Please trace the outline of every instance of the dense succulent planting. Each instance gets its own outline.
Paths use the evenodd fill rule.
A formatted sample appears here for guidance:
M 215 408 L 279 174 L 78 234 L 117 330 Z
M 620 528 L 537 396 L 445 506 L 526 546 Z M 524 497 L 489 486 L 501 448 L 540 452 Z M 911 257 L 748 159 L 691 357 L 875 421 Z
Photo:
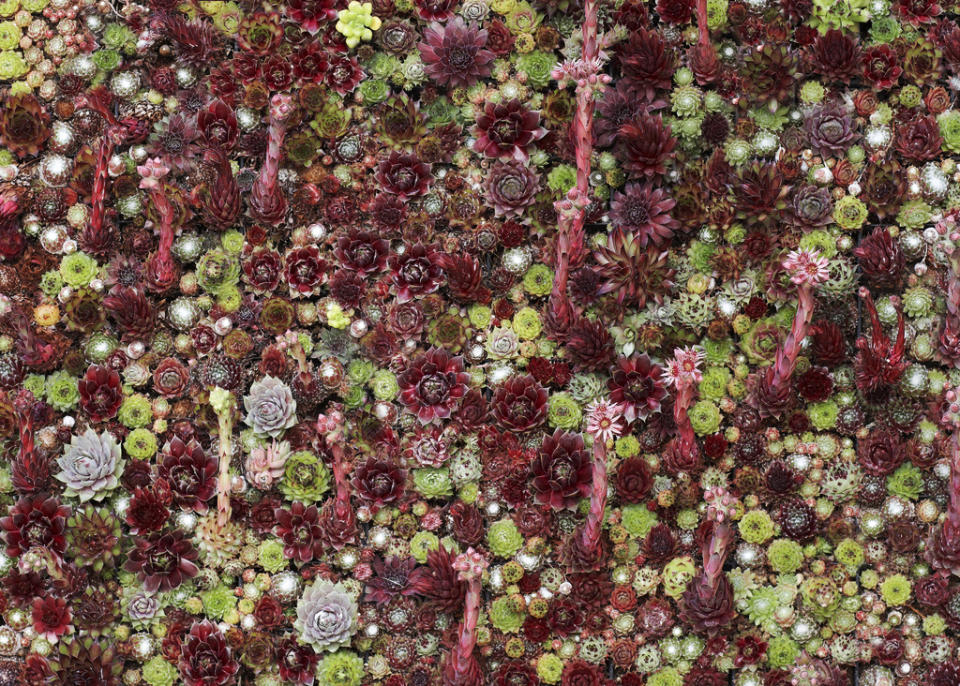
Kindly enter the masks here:
M 0 11 L 0 684 L 427 686 L 805 686 L 960 685 L 960 170 L 960 5 L 922 0 L 421 0 L 226 2 L 7 0 Z

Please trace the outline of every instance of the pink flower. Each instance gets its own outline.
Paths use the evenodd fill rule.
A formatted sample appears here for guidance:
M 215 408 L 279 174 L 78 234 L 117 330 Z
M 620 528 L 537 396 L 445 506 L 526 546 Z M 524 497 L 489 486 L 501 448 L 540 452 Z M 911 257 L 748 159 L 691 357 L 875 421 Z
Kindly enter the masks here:
M 319 414 L 316 424 L 317 429 L 320 434 L 330 434 L 335 432 L 343 426 L 344 418 L 341 412 L 335 410 L 327 414 Z
M 164 164 L 163 158 L 158 157 L 154 157 L 148 159 L 144 165 L 137 165 L 137 172 L 142 176 L 139 187 L 145 190 L 154 190 L 160 188 L 161 184 L 160 180 L 170 172 L 170 168 Z
M 624 428 L 622 405 L 612 403 L 604 399 L 598 399 L 589 404 L 586 409 L 588 418 L 586 431 L 596 439 L 605 443 L 620 435 Z
M 271 98 L 270 109 L 270 114 L 273 119 L 279 121 L 285 121 L 295 110 L 293 99 L 290 95 L 282 94 L 276 94 Z
M 679 388 L 683 384 L 699 383 L 702 379 L 702 372 L 699 367 L 706 353 L 700 348 L 694 346 L 685 348 L 675 348 L 674 353 L 674 358 L 666 362 L 665 377 L 668 384 L 672 384 Z
M 791 280 L 794 284 L 801 285 L 806 284 L 815 285 L 825 282 L 829 277 L 829 261 L 814 250 L 791 251 L 783 261 L 783 266 L 791 275 Z
M 713 520 L 719 523 L 732 516 L 736 513 L 736 501 L 732 496 L 721 487 L 712 487 L 704 492 L 703 498 L 707 505 L 707 510 L 708 518 Z
M 457 571 L 460 579 L 466 581 L 476 578 L 479 578 L 487 567 L 488 563 L 484 556 L 473 548 L 469 547 L 466 552 L 462 553 L 456 557 L 452 565 L 453 569 Z

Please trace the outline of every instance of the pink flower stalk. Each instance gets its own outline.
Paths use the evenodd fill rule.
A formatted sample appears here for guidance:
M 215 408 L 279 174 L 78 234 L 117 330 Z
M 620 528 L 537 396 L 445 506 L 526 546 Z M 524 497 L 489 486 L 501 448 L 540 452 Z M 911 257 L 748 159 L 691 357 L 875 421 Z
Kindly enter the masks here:
M 708 21 L 708 15 L 707 0 L 696 0 L 696 10 L 698 34 L 698 46 L 702 48 L 705 47 L 712 47 L 710 41 Z
M 599 551 L 601 528 L 607 496 L 608 484 L 607 455 L 607 445 L 603 440 L 595 439 L 593 445 L 593 473 L 592 488 L 590 496 L 590 508 L 582 530 L 580 548 L 586 551 Z
M 693 451 L 697 449 L 694 430 L 688 416 L 688 412 L 695 396 L 696 385 L 703 379 L 700 365 L 706 354 L 698 346 L 674 349 L 674 357 L 665 364 L 665 379 L 676 387 L 676 397 L 674 403 L 674 418 L 677 429 L 677 441 L 674 448 L 689 461 Z
M 946 304 L 947 308 L 943 330 L 940 335 L 939 344 L 939 353 L 946 362 L 955 366 L 960 366 L 960 251 L 954 249 L 950 255 L 950 268 L 948 275 Z
M 33 425 L 33 408 L 35 400 L 33 393 L 25 389 L 21 389 L 14 400 L 14 409 L 18 422 L 20 445 L 16 460 L 12 466 L 12 482 L 17 491 L 23 494 L 31 494 L 44 490 L 50 477 L 50 468 L 49 461 L 35 449 Z
M 960 433 L 955 428 L 950 443 L 951 450 L 950 459 L 951 474 L 950 477 L 950 500 L 947 520 L 950 524 L 951 528 L 960 536 Z
M 102 138 L 98 152 L 94 172 L 94 181 L 92 189 L 91 210 L 87 232 L 86 241 L 92 243 L 99 243 L 103 238 L 104 221 L 106 213 L 105 204 L 107 180 L 109 176 L 109 161 L 112 156 L 115 144 L 112 136 L 106 135 Z
M 946 571 L 960 577 L 960 396 L 955 389 L 949 389 L 945 395 L 947 407 L 940 423 L 951 430 L 951 437 L 949 443 L 949 452 L 950 480 L 949 487 L 950 499 L 946 518 L 933 529 L 927 541 L 924 556 L 927 561 L 934 569 Z
M 217 489 L 217 524 L 221 529 L 229 523 L 232 515 L 232 507 L 230 501 L 230 495 L 232 488 L 232 483 L 229 471 L 233 453 L 232 438 L 235 411 L 237 403 L 236 398 L 232 393 L 216 386 L 210 392 L 209 402 L 218 418 L 219 448 L 219 467 Z
M 460 626 L 459 639 L 451 651 L 444 665 L 443 674 L 443 686 L 478 686 L 481 682 L 481 675 L 479 663 L 473 653 L 477 639 L 476 631 L 481 601 L 481 583 L 482 575 L 488 564 L 483 555 L 470 547 L 466 552 L 456 556 L 452 566 L 458 573 L 458 578 L 467 584 L 464 606 L 464 619 Z
M 571 264 L 578 265 L 584 255 L 584 229 L 585 211 L 589 197 L 590 160 L 593 149 L 593 118 L 597 93 L 606 81 L 599 74 L 601 62 L 598 39 L 598 5 L 596 0 L 585 0 L 584 13 L 582 58 L 573 64 L 565 65 L 556 72 L 562 85 L 568 80 L 576 82 L 576 111 L 572 127 L 577 173 L 576 192 L 568 198 L 573 205 L 572 209 L 559 207 L 558 235 L 555 251 L 555 274 L 553 287 L 549 302 L 548 313 L 552 326 L 560 332 L 565 331 L 574 320 L 574 312 L 567 296 L 567 282 Z
M 714 487 L 705 491 L 703 498 L 707 505 L 707 520 L 716 522 L 712 535 L 704 541 L 703 550 L 703 559 L 704 571 L 711 585 L 715 587 L 717 580 L 722 572 L 724 564 L 734 539 L 733 530 L 730 524 L 732 518 L 736 511 L 736 500 L 721 487 Z
M 809 331 L 815 307 L 814 288 L 829 278 L 829 261 L 814 250 L 791 251 L 783 262 L 783 266 L 791 275 L 791 281 L 797 285 L 798 305 L 789 334 L 783 345 L 778 347 L 774 365 L 768 369 L 761 383 L 765 397 L 779 398 L 785 395 L 799 356 L 802 342 Z
M 149 158 L 146 163 L 137 167 L 137 171 L 141 175 L 140 188 L 148 191 L 159 216 L 160 223 L 158 227 L 159 239 L 158 250 L 149 259 L 147 265 L 148 281 L 153 291 L 163 292 L 175 283 L 177 276 L 177 268 L 171 254 L 175 233 L 173 225 L 174 219 L 174 211 L 172 205 L 164 192 L 163 179 L 171 170 L 160 157 Z
M 715 634 L 734 618 L 733 589 L 730 582 L 723 574 L 723 568 L 733 543 L 734 535 L 730 522 L 735 510 L 735 501 L 724 489 L 717 487 L 705 491 L 704 499 L 708 503 L 707 520 L 715 522 L 712 533 L 705 540 L 702 547 L 703 570 L 688 586 L 682 597 L 681 617 L 697 631 Z
M 277 94 L 272 98 L 270 107 L 267 148 L 263 167 L 251 190 L 250 203 L 251 212 L 255 219 L 277 227 L 284 219 L 287 207 L 287 200 L 277 183 L 283 143 L 285 136 L 287 122 L 294 110 L 293 98 L 289 95 Z
M 342 413 L 337 409 L 326 415 L 319 415 L 316 425 L 320 433 L 324 434 L 326 442 L 333 456 L 333 470 L 336 489 L 336 504 L 341 510 L 344 504 L 349 511 L 349 516 L 353 517 L 353 512 L 349 505 L 350 490 L 344 467 L 344 439 L 343 432 L 345 421 Z
M 621 406 L 602 399 L 592 402 L 588 407 L 587 431 L 593 438 L 593 477 L 590 498 L 590 507 L 585 524 L 580 532 L 579 550 L 596 553 L 600 547 L 601 528 L 608 490 L 607 455 L 608 444 L 623 432 L 624 426 Z
M 110 161 L 116 146 L 123 142 L 127 135 L 127 127 L 114 116 L 112 105 L 113 96 L 106 88 L 101 86 L 85 95 L 86 105 L 103 116 L 107 122 L 108 126 L 101 140 L 94 171 L 94 179 L 91 196 L 91 214 L 83 235 L 84 242 L 89 245 L 102 246 L 108 242 L 109 236 L 105 226 L 106 210 L 105 200 L 107 183 L 110 173 Z

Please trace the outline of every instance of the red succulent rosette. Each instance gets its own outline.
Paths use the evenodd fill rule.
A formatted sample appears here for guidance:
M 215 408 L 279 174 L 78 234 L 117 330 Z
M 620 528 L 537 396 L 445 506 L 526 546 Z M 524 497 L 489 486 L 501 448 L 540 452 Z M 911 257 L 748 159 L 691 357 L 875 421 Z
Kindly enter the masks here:
M 115 417 L 123 399 L 123 394 L 119 375 L 116 371 L 97 365 L 91 365 L 84 376 L 78 384 L 81 408 L 87 413 L 92 422 L 102 422 Z
M 438 348 L 432 348 L 412 362 L 398 378 L 400 390 L 399 400 L 406 408 L 417 416 L 421 423 L 428 423 L 449 417 L 456 404 L 466 393 L 469 376 L 464 372 L 463 358 L 452 356 L 445 350 Z
M 309 245 L 291 250 L 284 256 L 284 275 L 288 286 L 293 294 L 300 296 L 313 293 L 319 289 L 326 275 L 328 263 L 320 255 L 320 250 L 315 246 Z
M 213 496 L 216 490 L 218 466 L 216 458 L 208 455 L 196 440 L 185 442 L 175 436 L 163 447 L 158 474 L 169 486 L 173 501 L 180 508 L 200 513 L 207 512 L 207 503 Z
M 579 434 L 568 433 L 558 429 L 553 434 L 545 437 L 542 444 L 530 466 L 531 485 L 537 502 L 559 509 L 571 509 L 576 507 L 580 500 L 589 494 L 592 477 L 592 461 Z
M 515 99 L 502 104 L 486 103 L 483 114 L 477 117 L 476 126 L 477 139 L 473 146 L 474 150 L 489 157 L 506 159 L 511 158 L 524 163 L 528 158 L 528 148 L 536 141 L 546 135 L 546 130 L 540 126 L 540 116 L 538 112 L 527 110 L 519 100 Z
M 531 430 L 541 425 L 546 418 L 548 395 L 547 391 L 530 375 L 517 375 L 508 379 L 495 390 L 493 396 L 493 413 L 498 422 L 504 429 L 521 433 Z
M 397 302 L 402 305 L 415 297 L 421 297 L 434 292 L 439 288 L 443 274 L 441 257 L 435 245 L 416 244 L 406 247 L 401 254 L 394 254 L 389 257 L 390 278 L 397 291 Z
M 215 625 L 205 620 L 193 624 L 184 640 L 178 663 L 179 674 L 187 686 L 225 686 L 234 683 L 240 664 L 233 656 L 224 636 Z
M 0 519 L 0 527 L 3 531 L 7 555 L 16 558 L 34 547 L 45 549 L 60 556 L 65 550 L 65 533 L 66 519 L 72 510 L 55 498 L 36 495 L 22 497 L 10 508 L 7 516 Z
M 379 506 L 395 502 L 403 496 L 407 474 L 405 469 L 389 461 L 370 457 L 355 468 L 351 482 L 356 492 L 361 499 Z
M 134 572 L 148 592 L 167 591 L 178 587 L 183 581 L 195 577 L 200 570 L 195 563 L 199 554 L 181 529 L 173 529 L 152 533 L 135 539 L 135 548 L 129 552 L 127 561 L 124 567 L 125 571 Z

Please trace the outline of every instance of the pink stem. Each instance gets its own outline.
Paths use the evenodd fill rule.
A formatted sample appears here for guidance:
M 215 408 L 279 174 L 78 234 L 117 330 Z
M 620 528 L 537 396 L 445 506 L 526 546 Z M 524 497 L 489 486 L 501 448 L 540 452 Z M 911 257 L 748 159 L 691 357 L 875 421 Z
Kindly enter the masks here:
M 710 537 L 704 542 L 702 551 L 703 555 L 704 575 L 711 588 L 716 589 L 721 574 L 733 540 L 733 531 L 726 518 L 716 525 Z
M 350 490 L 343 464 L 344 456 L 343 446 L 338 443 L 328 443 L 334 458 L 333 463 L 333 470 L 336 489 L 336 499 L 337 505 L 341 508 L 345 505 L 349 506 Z M 339 433 L 337 439 L 341 437 Z
M 599 438 L 595 438 L 593 445 L 593 480 L 590 501 L 590 507 L 585 524 L 582 530 L 581 549 L 588 551 L 597 551 L 600 544 L 601 529 L 607 496 L 608 478 L 606 456 L 606 443 Z
M 286 131 L 286 124 L 284 119 L 276 115 L 271 111 L 269 122 L 267 148 L 262 169 L 251 190 L 253 207 L 266 208 L 277 206 L 281 203 L 285 203 L 285 199 L 277 186 L 279 167 L 282 156 L 282 146 Z
M 103 136 L 98 152 L 94 176 L 94 184 L 92 190 L 92 207 L 90 219 L 90 231 L 93 236 L 98 236 L 103 228 L 105 213 L 106 184 L 108 177 L 108 164 L 114 149 L 113 137 L 109 134 Z
M 586 197 L 589 190 L 589 178 L 591 167 L 591 156 L 593 148 L 593 136 L 592 125 L 595 106 L 594 92 L 589 83 L 577 86 L 577 106 L 575 124 L 575 155 L 577 167 L 577 187 L 582 197 Z M 599 57 L 598 34 L 598 8 L 596 0 L 585 0 L 585 19 L 582 31 L 583 37 L 583 59 L 586 64 L 594 64 Z M 583 211 L 578 222 L 581 231 L 583 222 Z
M 217 490 L 217 522 L 219 527 L 225 527 L 230 521 L 232 514 L 232 506 L 230 500 L 230 494 L 232 490 L 232 485 L 229 471 L 232 458 L 232 420 L 229 416 L 225 417 L 221 416 L 219 420 L 219 470 Z
M 698 45 L 702 47 L 710 45 L 708 21 L 707 0 L 696 0 L 696 10 L 698 29 Z
M 445 681 L 449 684 L 468 684 L 471 672 L 475 670 L 475 658 L 473 654 L 477 639 L 476 631 L 481 600 L 481 578 L 477 576 L 468 580 L 465 600 L 463 621 L 460 627 L 459 640 L 450 653 L 449 662 L 445 671 Z
M 948 511 L 948 518 L 945 524 L 949 524 L 949 527 L 955 531 L 960 530 L 960 431 L 955 429 L 950 442 L 951 448 L 950 464 L 951 468 L 950 479 L 950 501 Z
M 11 480 L 15 489 L 22 493 L 35 493 L 46 488 L 50 474 L 49 463 L 46 457 L 35 449 L 33 430 L 34 426 L 33 414 L 34 396 L 29 390 L 21 389 L 14 400 L 14 408 L 18 421 L 19 434 L 21 443 L 17 457 L 11 468 Z
M 692 404 L 695 393 L 694 386 L 688 382 L 681 382 L 678 387 L 674 405 L 674 418 L 677 429 L 677 435 L 678 445 L 683 455 L 687 456 L 696 444 L 695 433 L 688 415 L 689 408 Z
M 176 268 L 171 253 L 175 236 L 175 232 L 173 227 L 174 213 L 172 205 L 164 192 L 162 185 L 151 191 L 151 198 L 158 213 L 160 222 L 158 227 L 159 237 L 158 249 L 153 259 L 152 271 L 155 278 L 160 284 L 171 285 L 176 275 Z
M 33 418 L 32 409 L 34 401 L 34 395 L 29 391 L 21 389 L 14 402 L 14 408 L 18 419 L 19 427 L 20 445 L 18 455 L 18 462 L 23 463 L 28 462 L 32 459 L 35 449 L 33 427 Z
M 566 290 L 571 260 L 576 264 L 581 259 L 584 242 L 585 209 L 579 209 L 571 215 L 563 214 L 559 223 L 555 257 L 555 276 L 549 303 L 555 321 L 568 323 L 572 321 L 572 308 L 567 298 Z M 594 91 L 591 84 L 577 85 L 576 112 L 573 124 L 573 130 L 577 171 L 577 190 L 581 199 L 587 199 L 589 192 L 589 180 L 593 147 L 592 123 L 595 108 Z M 598 33 L 598 6 L 596 0 L 585 0 L 583 34 L 583 63 L 594 64 L 599 56 Z
M 791 329 L 783 345 L 778 347 L 770 385 L 774 391 L 780 390 L 789 382 L 796 365 L 796 361 L 799 355 L 802 341 L 808 333 L 812 319 L 815 305 L 813 294 L 813 287 L 809 284 L 800 284 L 798 288 L 798 306 L 792 324 Z

